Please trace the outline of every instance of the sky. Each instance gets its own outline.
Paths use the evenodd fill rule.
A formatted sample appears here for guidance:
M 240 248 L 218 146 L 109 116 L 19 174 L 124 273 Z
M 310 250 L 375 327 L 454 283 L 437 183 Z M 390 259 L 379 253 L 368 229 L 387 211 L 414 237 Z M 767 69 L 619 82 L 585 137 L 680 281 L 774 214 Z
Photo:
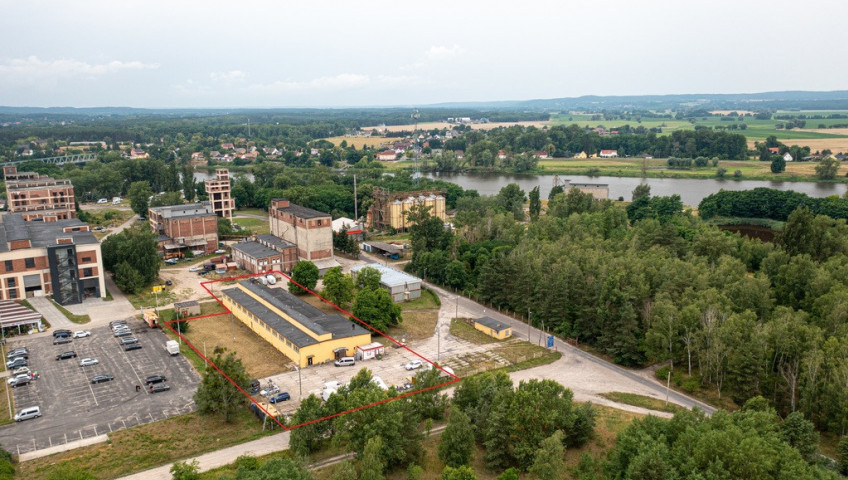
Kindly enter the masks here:
M 85 1 L 0 0 L 0 106 L 38 106 L 178 108 L 417 106 L 443 102 L 515 100 L 602 95 L 701 93 L 748 93 L 785 90 L 848 90 L 848 63 L 845 56 L 844 20 L 848 17 L 848 2 L 841 0 L 709 0 L 508 1 L 490 0 L 415 1 L 257 0 L 131 0 Z

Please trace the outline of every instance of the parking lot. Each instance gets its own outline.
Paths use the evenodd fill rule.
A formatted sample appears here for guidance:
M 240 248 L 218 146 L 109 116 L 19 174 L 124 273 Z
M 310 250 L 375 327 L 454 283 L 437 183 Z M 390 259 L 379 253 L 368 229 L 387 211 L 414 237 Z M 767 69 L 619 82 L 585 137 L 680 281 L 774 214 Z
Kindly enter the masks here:
M 108 326 L 92 328 L 90 337 L 75 339 L 70 344 L 54 345 L 52 335 L 18 338 L 9 341 L 9 347 L 26 346 L 29 350 L 29 368 L 38 374 L 38 379 L 25 386 L 12 389 L 16 411 L 29 406 L 39 406 L 43 416 L 0 428 L 0 445 L 15 454 L 59 445 L 72 441 L 109 433 L 116 430 L 191 412 L 194 408 L 193 397 L 199 377 L 184 357 L 180 355 L 172 357 L 163 349 L 167 338 L 159 329 L 151 329 L 139 320 L 130 320 L 129 325 L 142 348 L 126 352 L 120 345 L 120 338 L 115 338 Z M 166 375 L 170 391 L 149 394 L 143 380 L 152 375 Z M 96 375 L 113 375 L 115 380 L 95 384 L 90 381 Z M 67 351 L 75 351 L 78 357 L 57 361 L 55 356 Z M 99 364 L 80 367 L 82 358 L 96 358 Z

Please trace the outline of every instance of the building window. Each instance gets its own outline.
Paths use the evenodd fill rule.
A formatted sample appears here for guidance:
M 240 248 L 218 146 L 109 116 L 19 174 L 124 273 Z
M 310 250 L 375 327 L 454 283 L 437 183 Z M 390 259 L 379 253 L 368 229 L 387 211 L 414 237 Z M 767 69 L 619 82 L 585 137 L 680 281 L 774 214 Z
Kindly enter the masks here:
M 11 272 L 13 269 L 13 262 L 10 260 L 6 260 L 5 263 L 5 268 L 6 272 Z
M 35 266 L 34 258 L 26 258 L 25 261 L 25 268 L 34 268 Z
M 82 262 L 91 262 L 91 257 L 82 257 Z
M 12 289 L 10 290 L 9 291 L 9 298 L 12 299 L 16 299 L 17 297 L 17 289 Z
M 7 280 L 7 286 L 10 288 L 16 287 L 16 279 L 14 278 L 10 278 L 8 279 Z
M 85 277 L 89 277 L 93 275 L 93 269 L 91 268 L 87 268 L 83 269 L 83 276 Z

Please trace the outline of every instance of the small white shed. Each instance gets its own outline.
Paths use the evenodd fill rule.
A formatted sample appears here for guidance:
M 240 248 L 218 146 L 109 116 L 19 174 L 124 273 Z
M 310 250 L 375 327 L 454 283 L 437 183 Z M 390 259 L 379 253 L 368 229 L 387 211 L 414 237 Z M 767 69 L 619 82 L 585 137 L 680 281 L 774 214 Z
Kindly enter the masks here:
M 377 355 L 383 355 L 385 351 L 385 346 L 378 342 L 372 342 L 372 343 L 356 347 L 356 360 L 367 360 L 376 358 Z

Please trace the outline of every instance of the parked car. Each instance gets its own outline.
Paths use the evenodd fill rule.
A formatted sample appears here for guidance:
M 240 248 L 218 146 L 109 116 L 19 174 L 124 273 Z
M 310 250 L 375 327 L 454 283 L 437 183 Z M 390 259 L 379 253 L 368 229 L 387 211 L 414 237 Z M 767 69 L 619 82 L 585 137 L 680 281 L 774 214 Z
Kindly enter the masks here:
M 282 392 L 275 395 L 274 395 L 269 399 L 270 403 L 276 403 L 284 401 L 290 400 L 290 394 L 287 392 Z
M 405 364 L 404 366 L 406 370 L 414 370 L 419 368 L 423 365 L 422 361 L 418 360 L 414 360 Z
M 85 358 L 81 360 L 80 365 L 82 367 L 96 365 L 100 362 L 95 358 Z
M 279 387 L 275 386 L 276 385 L 272 385 L 260 391 L 260 395 L 266 397 L 275 393 L 279 392 Z
M 73 338 L 80 338 L 92 336 L 90 331 L 77 331 L 73 333 Z
M 8 379 L 7 383 L 8 385 L 12 385 L 14 383 L 19 379 L 24 379 L 24 378 L 28 380 L 30 379 L 30 375 L 31 374 L 28 373 L 24 374 L 18 374 Z
M 106 198 L 101 198 L 96 202 L 99 204 L 106 204 L 108 203 L 108 199 Z
M 10 361 L 20 358 L 27 359 L 28 361 L 28 353 L 26 352 L 17 352 L 13 354 L 11 354 L 6 358 Z
M 145 385 L 149 385 L 153 384 L 160 383 L 167 381 L 166 377 L 162 375 L 155 375 L 151 376 L 148 376 L 145 380 Z
M 216 254 L 222 254 L 226 253 L 226 250 L 224 249 L 219 249 L 214 252 Z
M 175 258 L 170 258 L 172 259 L 167 259 L 163 262 L 169 265 L 174 265 L 178 264 L 179 260 Z
M 115 328 L 115 327 L 123 325 L 123 326 L 127 326 L 127 321 L 125 320 L 114 320 L 116 321 L 111 321 L 109 324 L 110 328 Z
M 198 272 L 203 271 L 203 267 L 199 266 L 194 266 L 189 268 L 189 272 Z
M 120 329 L 115 331 L 113 335 L 116 337 L 120 337 L 127 336 L 132 334 L 132 331 L 129 329 Z
M 255 394 L 259 393 L 260 389 L 260 382 L 257 378 L 251 382 L 250 387 L 250 392 L 251 394 Z
M 60 330 L 55 330 L 53 333 L 53 337 L 64 336 L 70 336 L 74 333 L 70 330 L 64 329 L 58 329 Z
M 13 370 L 11 370 L 11 375 L 30 374 L 31 370 L 26 366 L 22 366 L 24 367 L 19 367 Z
M 27 360 L 23 358 L 18 357 L 14 359 L 13 359 L 6 363 L 7 369 L 9 370 L 13 370 L 20 367 L 28 366 L 28 362 Z
M 76 358 L 77 354 L 73 351 L 68 351 L 60 354 L 56 356 L 56 361 L 72 358 Z
M 16 388 L 20 386 L 28 385 L 32 381 L 32 377 L 29 375 L 25 375 L 16 377 L 9 382 L 9 384 L 12 388 Z
M 157 393 L 170 390 L 170 386 L 166 384 L 162 383 L 158 384 L 150 385 L 149 390 L 150 393 Z
M 59 336 L 54 338 L 53 343 L 54 345 L 58 345 L 72 343 L 72 338 L 69 336 Z
M 28 349 L 25 347 L 19 347 L 14 349 L 7 352 L 7 359 L 10 359 L 19 356 L 21 356 L 21 354 L 25 354 L 28 355 Z
M 34 418 L 37 418 L 42 416 L 40 409 L 40 407 L 36 406 L 34 407 L 28 407 L 21 410 L 14 415 L 13 419 L 17 422 Z
M 165 285 L 168 286 L 172 286 L 173 284 L 174 283 L 170 280 L 166 280 Z
M 134 337 L 125 337 L 120 340 L 120 345 L 127 345 L 131 344 L 138 343 L 138 338 Z
M 114 376 L 110 375 L 97 375 L 92 378 L 91 382 L 92 384 L 96 384 L 110 381 L 114 380 Z
M 137 343 L 133 343 L 135 344 L 131 344 L 124 346 L 124 351 L 131 351 L 135 350 L 143 348 L 141 347 L 143 346 Z

